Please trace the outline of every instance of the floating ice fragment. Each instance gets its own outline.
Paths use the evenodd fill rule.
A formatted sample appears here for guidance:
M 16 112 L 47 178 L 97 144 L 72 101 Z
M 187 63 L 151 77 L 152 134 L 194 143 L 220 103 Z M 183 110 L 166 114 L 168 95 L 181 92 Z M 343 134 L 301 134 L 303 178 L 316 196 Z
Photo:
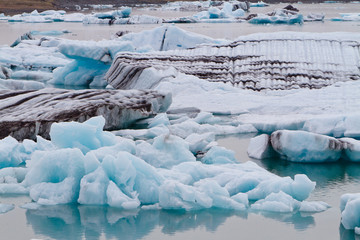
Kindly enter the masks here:
M 331 207 L 326 203 L 321 201 L 312 202 L 305 201 L 301 202 L 299 211 L 304 212 L 321 212 L 326 210 Z
M 3 214 L 10 211 L 14 209 L 16 207 L 12 204 L 0 204 L 0 214 Z
M 271 134 L 271 142 L 273 149 L 286 159 L 296 162 L 315 162 L 336 161 L 340 158 L 342 151 L 342 143 L 338 140 L 334 138 L 323 135 L 302 131 L 279 130 Z

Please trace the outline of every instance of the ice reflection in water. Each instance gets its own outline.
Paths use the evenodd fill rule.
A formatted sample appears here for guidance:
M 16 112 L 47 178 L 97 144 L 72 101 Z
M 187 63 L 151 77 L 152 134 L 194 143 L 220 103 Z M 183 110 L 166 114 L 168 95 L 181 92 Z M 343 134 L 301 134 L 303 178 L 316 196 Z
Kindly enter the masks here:
M 160 228 L 162 233 L 168 235 L 172 235 L 176 233 L 200 228 L 204 228 L 209 232 L 214 232 L 230 218 L 235 217 L 246 220 L 251 213 L 227 210 L 213 209 L 189 212 L 181 211 L 149 210 L 141 210 L 133 212 L 127 212 L 114 208 L 102 206 L 55 205 L 57 206 L 43 206 L 37 209 L 30 209 L 26 211 L 26 218 L 36 234 L 56 239 L 65 239 L 71 236 L 71 239 L 99 239 L 101 235 L 108 239 L 112 238 L 131 239 L 137 239 L 145 237 L 156 228 Z M 305 230 L 316 225 L 313 216 L 299 213 L 280 214 L 263 212 L 257 212 L 266 218 L 271 219 L 291 225 L 297 230 Z

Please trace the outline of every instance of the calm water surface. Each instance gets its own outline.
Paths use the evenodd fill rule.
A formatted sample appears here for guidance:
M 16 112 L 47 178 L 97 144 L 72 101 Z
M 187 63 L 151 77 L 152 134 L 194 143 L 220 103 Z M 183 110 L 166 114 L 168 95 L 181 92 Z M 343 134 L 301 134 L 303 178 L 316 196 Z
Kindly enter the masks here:
M 281 176 L 293 176 L 299 173 L 307 174 L 310 179 L 317 182 L 317 187 L 309 199 L 325 201 L 333 207 L 323 213 L 311 214 L 283 214 L 248 212 L 240 212 L 214 209 L 192 212 L 142 210 L 134 212 L 126 212 L 107 207 L 70 205 L 48 206 L 33 210 L 28 210 L 18 207 L 31 200 L 26 196 L 16 196 L 0 197 L 0 203 L 11 203 L 16 205 L 15 209 L 5 214 L 0 215 L 0 229 L 1 239 L 149 239 L 327 239 L 357 239 L 352 231 L 345 231 L 340 224 L 340 212 L 339 208 L 340 196 L 345 193 L 360 192 L 360 165 L 341 162 L 328 164 L 300 164 L 285 162 L 279 159 L 271 159 L 264 161 L 253 160 L 248 157 L 246 151 L 251 135 L 240 135 L 217 139 L 219 144 L 235 151 L 237 159 L 241 162 L 254 161 L 269 171 Z M 315 32 L 334 32 L 338 31 L 355 32 L 360 32 L 360 22 L 334 22 L 326 21 L 321 22 L 290 26 L 286 25 L 251 25 L 246 23 L 222 24 L 184 24 L 176 25 L 184 29 L 217 38 L 234 39 L 239 36 L 259 32 L 290 31 Z M 85 25 L 78 23 L 67 23 L 33 24 L 0 22 L 0 44 L 10 44 L 20 35 L 31 30 L 68 30 L 72 33 L 61 36 L 69 39 L 92 40 L 110 39 L 118 30 L 129 30 L 135 32 L 153 28 L 159 25 Z M 339 12 L 360 12 L 360 4 L 294 4 L 305 14 L 311 12 L 325 12 L 326 18 L 337 17 Z M 135 10 L 134 14 L 140 13 L 145 14 L 167 16 L 188 16 L 194 13 Z M 252 8 L 250 13 L 259 12 L 268 12 L 275 8 L 285 7 L 286 3 L 263 8 Z

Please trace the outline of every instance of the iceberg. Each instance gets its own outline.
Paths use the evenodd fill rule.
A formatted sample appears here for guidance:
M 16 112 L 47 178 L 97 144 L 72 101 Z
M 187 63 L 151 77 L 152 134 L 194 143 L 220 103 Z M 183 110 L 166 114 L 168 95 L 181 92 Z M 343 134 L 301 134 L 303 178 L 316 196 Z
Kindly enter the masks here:
M 274 150 L 280 154 L 280 156 L 290 161 L 299 162 L 322 162 L 331 161 L 329 162 L 337 161 L 341 157 L 343 146 L 342 142 L 334 138 L 322 135 L 301 131 L 280 130 L 271 134 L 271 143 Z
M 131 85 L 141 77 L 140 71 L 150 67 L 163 71 L 171 66 L 181 73 L 194 76 L 212 82 L 219 82 L 226 83 L 240 88 L 260 91 L 269 89 L 274 90 L 286 90 L 302 88 L 316 89 L 331 85 L 341 81 L 347 81 L 360 79 L 360 75 L 358 65 L 359 59 L 357 49 L 352 46 L 358 43 L 358 39 L 341 34 L 318 34 L 285 32 L 270 34 L 256 34 L 239 38 L 232 43 L 213 46 L 200 46 L 190 49 L 151 53 L 118 53 L 106 75 L 107 82 L 114 87 L 121 86 L 121 82 Z M 335 52 L 346 52 L 347 57 L 342 59 L 338 58 Z M 130 78 L 126 73 L 134 71 Z M 269 43 L 274 47 L 268 48 Z M 329 51 L 329 49 L 336 49 L 336 51 Z M 335 65 L 340 66 L 335 69 Z M 129 34 L 124 36 L 125 39 Z M 311 53 L 309 51 L 311 45 Z
M 14 209 L 16 207 L 12 204 L 0 204 L 0 214 L 3 214 L 8 212 Z
M 340 208 L 341 212 L 341 222 L 345 229 L 350 229 L 355 230 L 360 227 L 360 194 L 358 193 L 349 193 L 341 196 Z
M 340 14 L 341 16 L 337 18 L 331 18 L 331 21 L 360 21 L 360 13 L 342 13 Z
M 152 114 L 166 111 L 171 102 L 171 94 L 162 94 L 154 91 L 148 90 L 139 91 L 135 90 L 124 91 L 112 90 L 70 90 L 45 88 L 37 91 L 6 91 L 0 93 L 2 110 L 0 125 L 2 129 L 0 136 L 2 138 L 10 135 L 21 141 L 27 138 L 34 139 L 39 135 L 49 139 L 50 126 L 53 122 L 66 121 L 78 121 L 83 122 L 92 117 L 102 115 L 106 118 L 105 125 L 105 129 L 113 130 L 127 127 L 136 120 L 148 117 Z M 90 142 L 84 145 L 84 149 L 91 148 L 92 144 L 97 144 Z M 69 143 L 64 142 L 60 143 L 62 138 L 59 138 L 59 144 L 71 144 L 71 136 L 69 135 Z M 93 134 L 97 135 L 95 125 L 93 128 Z M 54 126 L 59 131 L 63 126 Z M 78 134 L 80 141 L 82 137 Z

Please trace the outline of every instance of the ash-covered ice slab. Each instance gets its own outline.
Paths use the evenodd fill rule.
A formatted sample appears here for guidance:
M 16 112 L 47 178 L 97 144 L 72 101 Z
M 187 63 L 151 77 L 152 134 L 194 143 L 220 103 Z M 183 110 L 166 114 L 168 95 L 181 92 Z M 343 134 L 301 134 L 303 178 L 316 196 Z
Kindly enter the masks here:
M 267 89 L 278 90 L 305 88 L 316 89 L 331 85 L 339 81 L 360 80 L 360 41 L 358 35 L 351 37 L 340 34 L 320 34 L 285 32 L 273 34 L 258 34 L 242 37 L 230 44 L 213 46 L 202 46 L 190 49 L 151 53 L 119 53 L 108 72 L 106 77 L 109 84 L 116 88 L 123 85 L 121 81 L 138 81 L 144 68 L 151 67 L 162 69 L 171 66 L 181 72 L 214 82 L 220 82 L 229 83 L 240 88 L 249 89 L 259 91 Z M 124 69 L 135 74 L 123 74 L 120 68 Z
M 51 123 L 58 122 L 76 121 L 83 122 L 94 116 L 103 115 L 106 120 L 104 130 L 111 130 L 120 129 L 126 127 L 133 122 L 139 119 L 144 118 L 156 113 L 166 111 L 171 102 L 171 95 L 163 94 L 150 90 L 132 90 L 128 91 L 114 90 L 97 90 L 93 89 L 79 90 L 71 90 L 46 88 L 36 91 L 0 91 L 0 139 L 10 135 L 18 140 L 29 139 L 35 139 L 37 134 L 48 139 Z

